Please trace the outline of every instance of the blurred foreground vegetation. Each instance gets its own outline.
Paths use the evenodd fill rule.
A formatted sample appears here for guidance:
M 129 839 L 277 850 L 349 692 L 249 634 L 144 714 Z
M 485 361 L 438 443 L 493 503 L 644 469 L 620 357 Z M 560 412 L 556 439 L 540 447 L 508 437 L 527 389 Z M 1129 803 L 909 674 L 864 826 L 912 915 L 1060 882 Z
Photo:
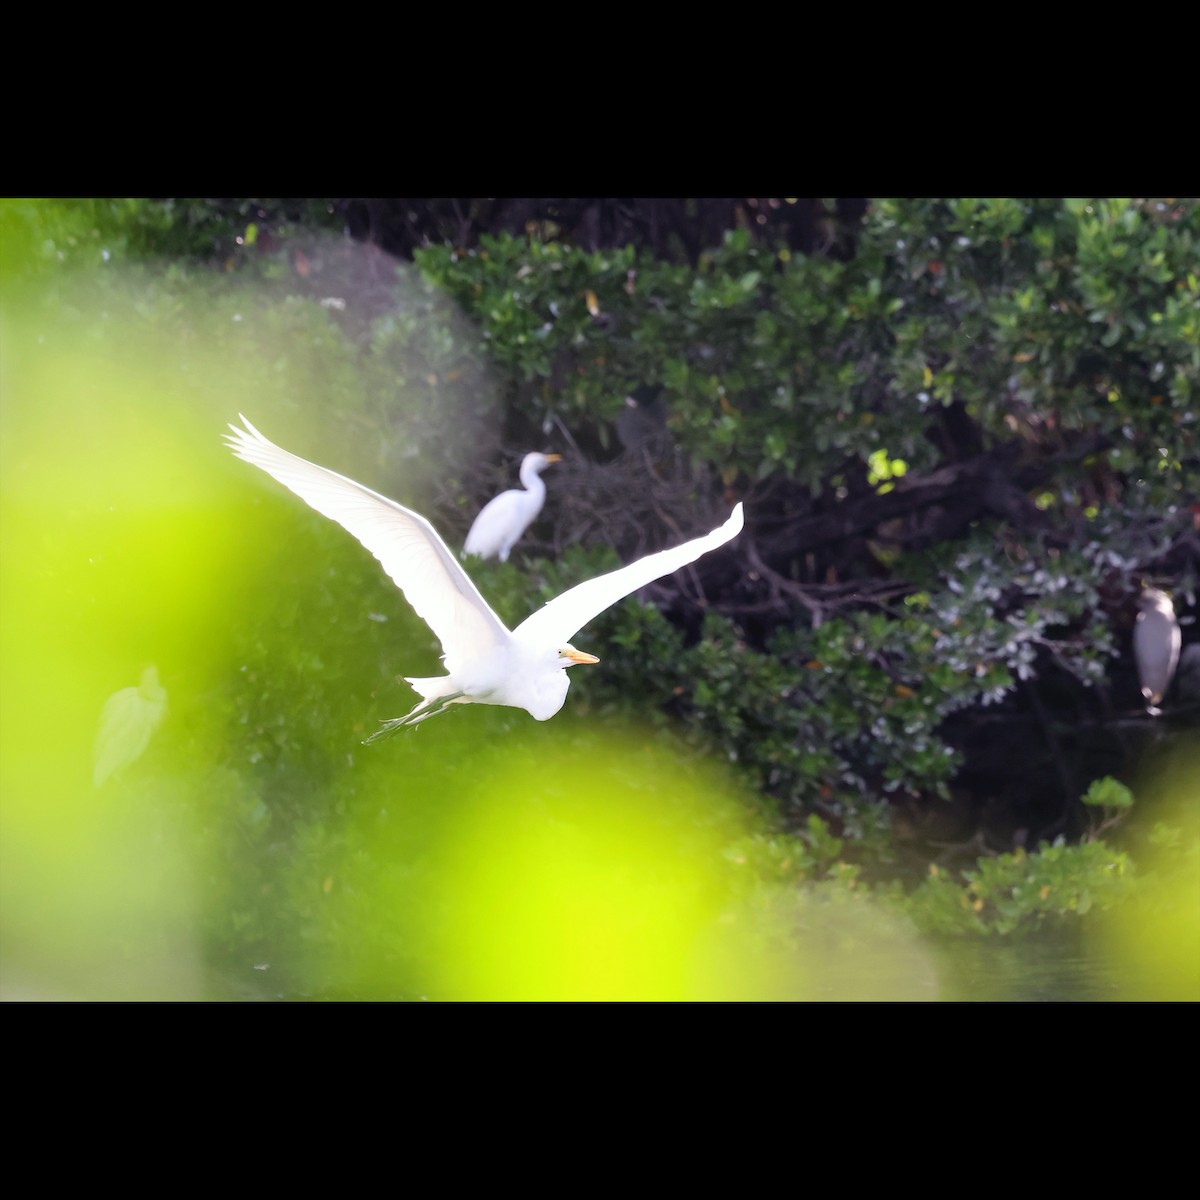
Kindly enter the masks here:
M 639 241 L 638 204 L 527 208 L 517 237 L 481 202 L 420 210 L 336 201 L 0 201 L 0 500 L 0 988 L 5 998 L 945 998 L 945 941 L 1059 931 L 1119 963 L 1122 998 L 1200 998 L 1200 778 L 1196 694 L 1179 685 L 1158 722 L 1142 713 L 1128 651 L 1134 598 L 1145 581 L 1172 592 L 1188 646 L 1196 643 L 1200 204 L 1179 200 L 814 202 L 784 223 L 790 202 L 741 202 L 717 238 L 722 211 L 698 201 Z M 433 637 L 354 539 L 230 456 L 218 436 L 239 410 L 284 446 L 428 514 L 453 547 L 529 448 L 560 451 L 545 512 L 508 562 L 470 568 L 498 612 L 511 623 L 576 581 L 716 524 L 743 498 L 749 525 L 734 546 L 606 613 L 575 640 L 604 661 L 574 676 L 565 710 L 545 725 L 514 709 L 466 707 L 370 750 L 360 740 L 413 702 L 401 675 L 438 673 Z

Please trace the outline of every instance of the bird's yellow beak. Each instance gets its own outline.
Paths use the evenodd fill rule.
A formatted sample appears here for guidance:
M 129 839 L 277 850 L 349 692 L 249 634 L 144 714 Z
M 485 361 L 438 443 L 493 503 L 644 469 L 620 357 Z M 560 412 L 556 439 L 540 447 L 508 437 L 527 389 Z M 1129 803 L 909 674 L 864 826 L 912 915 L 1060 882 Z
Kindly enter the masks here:
M 597 664 L 600 660 L 595 656 L 571 647 L 565 649 L 561 652 L 561 656 L 566 658 L 575 664 Z
M 548 454 L 544 456 L 548 464 L 549 463 L 554 463 L 562 460 L 562 456 L 558 454 Z

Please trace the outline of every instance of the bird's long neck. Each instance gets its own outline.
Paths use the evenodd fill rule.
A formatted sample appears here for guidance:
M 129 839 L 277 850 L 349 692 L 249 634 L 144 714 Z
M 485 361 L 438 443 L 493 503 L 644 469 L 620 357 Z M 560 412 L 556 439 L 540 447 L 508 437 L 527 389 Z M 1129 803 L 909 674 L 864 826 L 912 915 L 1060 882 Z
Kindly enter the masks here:
M 520 481 L 526 490 L 534 495 L 541 497 L 545 495 L 545 485 L 540 476 L 540 472 L 536 463 L 524 463 L 521 468 L 519 475 Z

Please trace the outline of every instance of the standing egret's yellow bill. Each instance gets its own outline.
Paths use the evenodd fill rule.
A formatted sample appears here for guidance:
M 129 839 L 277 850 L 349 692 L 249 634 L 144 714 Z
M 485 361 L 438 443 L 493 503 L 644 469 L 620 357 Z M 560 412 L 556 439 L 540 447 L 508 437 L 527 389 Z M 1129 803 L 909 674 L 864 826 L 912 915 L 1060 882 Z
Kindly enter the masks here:
M 244 429 L 231 425 L 226 440 L 235 455 L 267 472 L 319 512 L 340 524 L 373 554 L 442 644 L 446 676 L 407 679 L 423 699 L 405 717 L 388 720 L 368 743 L 439 713 L 452 703 L 484 703 L 523 708 L 538 720 L 548 720 L 563 707 L 569 684 L 565 669 L 574 664 L 599 662 L 597 657 L 574 648 L 568 640 L 599 614 L 634 591 L 690 563 L 734 538 L 743 527 L 743 505 L 737 504 L 727 522 L 710 533 L 579 584 L 550 601 L 510 632 L 495 614 L 429 522 L 416 513 L 358 483 L 290 453 L 273 444 L 243 416 Z

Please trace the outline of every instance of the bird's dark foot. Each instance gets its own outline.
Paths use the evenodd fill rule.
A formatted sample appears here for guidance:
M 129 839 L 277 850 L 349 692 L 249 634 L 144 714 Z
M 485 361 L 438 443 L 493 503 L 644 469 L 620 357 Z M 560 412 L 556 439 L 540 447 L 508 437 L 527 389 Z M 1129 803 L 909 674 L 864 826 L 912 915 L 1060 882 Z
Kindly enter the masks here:
M 364 740 L 362 744 L 369 745 L 385 740 L 395 734 L 408 723 L 408 717 L 386 720 L 377 731 Z

